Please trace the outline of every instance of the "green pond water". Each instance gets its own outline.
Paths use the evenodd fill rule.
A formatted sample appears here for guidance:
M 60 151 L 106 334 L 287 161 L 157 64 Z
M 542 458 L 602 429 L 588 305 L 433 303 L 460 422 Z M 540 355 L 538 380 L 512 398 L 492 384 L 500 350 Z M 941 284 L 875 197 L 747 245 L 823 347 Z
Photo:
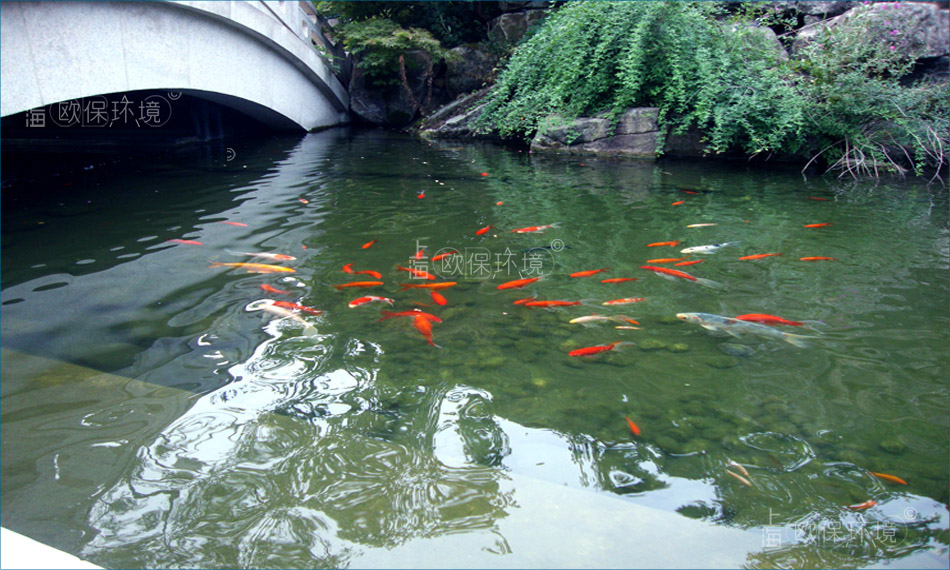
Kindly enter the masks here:
M 651 162 L 531 154 L 524 150 L 469 143 L 428 143 L 397 134 L 335 130 L 303 137 L 229 143 L 237 156 L 228 162 L 222 154 L 143 157 L 118 163 L 94 157 L 69 169 L 49 157 L 46 169 L 5 177 L 2 192 L 2 524 L 108 567 L 347 567 L 371 552 L 377 565 L 396 564 L 387 553 L 414 540 L 495 533 L 518 507 L 510 481 L 540 481 L 675 515 L 679 520 L 758 533 L 763 538 L 744 564 L 751 567 L 947 565 L 948 544 L 948 205 L 946 185 L 913 180 L 857 181 L 802 177 L 798 170 L 696 161 Z M 681 312 L 778 315 L 810 325 L 775 329 L 808 337 L 803 347 L 768 336 L 727 336 L 675 318 Z M 421 283 L 396 265 L 426 270 L 458 285 L 441 291 L 448 304 L 437 305 L 425 289 L 400 290 L 400 283 Z M 677 268 L 722 287 L 662 276 L 641 268 L 649 259 L 683 257 L 703 262 Z M 409 317 L 378 321 L 383 309 L 437 314 L 431 347 Z M 259 299 L 286 300 L 325 312 L 288 318 L 252 308 Z M 616 329 L 619 323 L 571 324 L 569 320 L 594 313 L 632 317 L 639 328 Z M 384 286 L 338 290 L 333 286 L 373 277 L 341 271 L 350 262 L 355 270 L 378 270 Z M 211 263 L 273 263 L 296 271 L 262 275 Z M 583 303 L 550 309 L 513 305 L 525 297 Z M 389 296 L 396 304 L 347 308 L 347 303 L 363 295 Z M 710 255 L 682 255 L 682 247 L 737 242 Z M 573 349 L 625 342 L 591 358 L 568 356 Z M 455 554 L 434 565 L 465 566 L 464 540 Z M 504 281 L 542 276 L 522 289 L 498 290 Z M 273 252 L 297 257 L 277 262 L 240 253 Z M 638 566 L 636 560 L 590 560 L 596 566 Z M 505 549 L 490 550 L 501 568 L 511 564 Z M 82 380 L 57 365 L 95 370 Z M 609 271 L 580 279 L 568 274 L 601 267 Z M 603 301 L 642 297 L 641 302 L 607 307 Z M 550 224 L 545 231 L 519 234 L 510 230 Z M 572 512 L 558 512 L 559 525 L 572 526 Z M 907 486 L 873 476 L 871 472 L 895 475 Z M 752 261 L 738 257 L 764 253 L 782 254 Z M 431 258 L 450 249 L 460 252 L 437 262 Z M 26 159 L 9 152 L 3 166 Z M 290 293 L 265 293 L 262 283 Z

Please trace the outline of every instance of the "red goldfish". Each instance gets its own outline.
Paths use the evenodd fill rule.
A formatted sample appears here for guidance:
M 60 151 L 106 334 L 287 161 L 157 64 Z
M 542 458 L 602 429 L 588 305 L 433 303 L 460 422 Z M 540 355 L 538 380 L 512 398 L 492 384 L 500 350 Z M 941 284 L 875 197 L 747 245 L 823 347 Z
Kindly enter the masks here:
M 577 278 L 584 277 L 588 277 L 599 273 L 608 271 L 611 268 L 602 268 L 595 270 L 589 270 L 577 272 L 570 274 L 570 277 Z
M 869 472 L 872 475 L 880 479 L 904 485 L 909 484 L 904 480 L 895 476 L 883 473 Z
M 361 306 L 369 303 L 376 302 L 384 302 L 393 305 L 395 300 L 388 298 L 376 296 L 365 296 L 352 300 L 348 305 L 349 308 L 353 308 Z
M 638 279 L 636 278 L 610 278 L 608 279 L 604 279 L 600 281 L 603 283 L 617 283 L 629 281 L 634 281 Z
M 591 346 L 573 350 L 568 353 L 569 356 L 588 356 L 611 350 L 618 346 L 622 345 L 633 344 L 626 341 L 616 341 L 606 345 Z
M 656 242 L 648 244 L 647 243 L 647 247 L 651 247 L 668 246 L 674 247 L 680 244 L 682 242 L 679 240 L 675 240 L 673 241 Z
M 435 291 L 431 291 L 431 296 L 434 302 L 438 305 L 443 306 L 447 304 L 447 300 L 444 296 L 439 293 Z
M 670 263 L 683 260 L 685 258 L 659 258 L 657 259 L 651 259 L 645 261 L 649 264 L 662 263 Z
M 631 431 L 634 435 L 639 436 L 640 434 L 640 429 L 630 418 L 625 416 L 625 418 Z
M 529 278 L 519 279 L 511 281 L 498 285 L 496 289 L 502 290 L 516 288 L 520 288 L 532 283 L 537 282 L 541 277 L 536 277 L 534 278 Z
M 809 257 L 801 257 L 800 260 L 805 261 L 809 261 L 830 260 L 837 260 L 837 258 L 824 256 L 811 256 Z
M 388 320 L 386 319 L 401 317 L 418 317 L 438 323 L 443 321 L 437 316 L 415 309 L 414 310 L 399 312 L 398 313 L 390 311 L 384 310 L 380 313 L 385 315 L 377 321 Z
M 460 253 L 457 251 L 450 251 L 448 252 L 439 254 L 433 257 L 432 260 L 433 262 L 438 261 L 447 257 L 451 255 L 456 255 Z
M 696 282 L 697 278 L 684 272 L 677 270 L 661 267 L 656 267 L 648 265 L 645 265 L 640 268 L 660 273 L 668 275 L 685 279 Z
M 804 323 L 797 321 L 791 321 L 777 316 L 766 314 L 744 314 L 736 317 L 734 319 L 770 325 L 775 325 L 777 324 L 789 326 L 804 326 Z
M 241 227 L 248 227 L 248 224 L 244 223 L 237 222 L 231 221 L 219 221 L 218 223 L 226 224 Z
M 275 306 L 301 311 L 316 315 L 322 315 L 323 311 L 314 309 L 310 307 L 305 306 L 295 303 L 284 301 L 276 300 L 271 303 Z
M 260 287 L 263 290 L 270 293 L 279 294 L 289 294 L 290 291 L 281 290 L 277 289 L 272 286 L 268 284 L 261 284 Z
M 849 509 L 856 510 L 865 510 L 874 506 L 877 505 L 877 502 L 873 500 L 869 500 L 862 503 L 848 506 Z
M 603 302 L 602 305 L 608 306 L 611 305 L 617 305 L 634 303 L 638 302 L 642 302 L 646 300 L 645 298 L 620 298 L 622 299 L 617 299 Z
M 381 281 L 361 281 L 357 282 L 353 282 L 339 285 L 334 285 L 334 287 L 341 291 L 343 288 L 354 287 L 366 287 L 379 286 L 385 284 Z
M 767 253 L 763 254 L 759 254 L 744 256 L 737 258 L 740 260 L 755 260 L 764 258 L 772 256 L 780 256 L 782 253 Z
M 167 240 L 166 241 L 170 243 L 176 243 L 190 245 L 203 245 L 202 242 L 193 240 L 187 240 L 176 238 Z
M 434 347 L 438 346 L 434 342 L 432 336 L 432 322 L 421 315 L 419 315 L 414 318 L 413 323 L 415 327 L 424 337 L 429 344 Z
M 546 308 L 560 306 L 572 306 L 581 305 L 581 301 L 544 300 L 534 300 L 523 303 L 524 306 Z
M 400 283 L 401 287 L 400 291 L 413 288 L 423 288 L 433 290 L 443 289 L 457 285 L 457 282 L 442 282 L 438 283 L 428 283 L 408 284 Z
M 814 224 L 807 224 L 802 227 L 807 228 L 818 228 L 822 227 L 829 226 L 832 224 L 830 223 L 816 223 Z
M 375 239 L 366 243 L 361 246 L 362 249 L 367 249 L 377 242 L 377 240 Z
M 349 274 L 367 274 L 377 279 L 381 279 L 382 275 L 378 272 L 370 270 L 355 271 L 352 267 L 354 263 L 350 263 L 343 266 L 342 271 Z
M 674 263 L 674 266 L 685 266 L 694 265 L 700 263 L 701 263 L 705 260 L 693 260 L 689 261 L 684 261 L 676 263 Z
M 482 235 L 488 232 L 493 226 L 489 225 L 489 226 L 484 227 L 476 231 L 476 235 Z

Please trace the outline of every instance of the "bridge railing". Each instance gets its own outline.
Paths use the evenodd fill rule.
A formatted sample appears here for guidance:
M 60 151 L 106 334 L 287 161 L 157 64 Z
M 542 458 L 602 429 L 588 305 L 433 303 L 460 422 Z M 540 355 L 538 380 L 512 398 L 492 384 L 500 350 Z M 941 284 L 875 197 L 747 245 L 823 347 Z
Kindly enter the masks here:
M 343 46 L 328 39 L 321 29 L 329 24 L 317 13 L 312 3 L 307 0 L 288 1 L 280 0 L 260 0 L 258 5 L 262 5 L 264 9 L 279 20 L 286 27 L 306 43 L 314 47 L 343 85 L 348 85 L 352 66 L 352 59 L 345 51 Z

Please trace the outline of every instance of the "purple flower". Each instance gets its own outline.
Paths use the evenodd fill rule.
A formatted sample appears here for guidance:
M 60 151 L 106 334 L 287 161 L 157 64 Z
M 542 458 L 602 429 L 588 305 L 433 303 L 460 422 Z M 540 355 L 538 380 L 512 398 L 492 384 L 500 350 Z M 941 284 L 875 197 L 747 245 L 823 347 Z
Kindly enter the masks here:
M 894 45 L 890 45 L 890 51 L 895 51 L 895 49 L 896 49 Z
M 890 31 L 890 35 L 897 35 L 901 32 L 897 29 L 894 29 Z

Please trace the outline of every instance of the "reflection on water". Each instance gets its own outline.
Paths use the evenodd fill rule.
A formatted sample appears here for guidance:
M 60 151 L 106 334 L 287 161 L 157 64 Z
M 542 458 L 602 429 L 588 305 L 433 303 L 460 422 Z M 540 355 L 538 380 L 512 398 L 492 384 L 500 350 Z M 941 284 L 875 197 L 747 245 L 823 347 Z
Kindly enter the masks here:
M 77 193 L 55 204 L 4 202 L 2 336 L 6 348 L 119 373 L 93 382 L 31 369 L 27 358 L 5 356 L 3 392 L 3 512 L 5 524 L 111 567 L 168 566 L 302 567 L 386 564 L 385 552 L 457 536 L 459 562 L 480 552 L 524 557 L 529 487 L 598 492 L 596 512 L 642 506 L 673 517 L 684 533 L 699 537 L 713 523 L 753 542 L 726 565 L 773 566 L 865 565 L 911 555 L 915 565 L 945 565 L 947 538 L 948 239 L 945 190 L 908 182 L 854 183 L 802 180 L 798 174 L 710 164 L 540 156 L 491 146 L 430 144 L 395 135 L 330 132 L 238 150 L 245 164 L 152 165 L 74 184 Z M 768 313 L 808 322 L 806 349 L 767 337 L 724 337 L 674 318 L 677 312 Z M 424 310 L 438 315 L 431 348 L 408 318 L 380 319 L 378 303 L 350 309 L 346 303 L 366 294 L 395 298 L 395 311 Z M 703 259 L 684 271 L 723 284 L 722 290 L 643 271 L 647 258 Z M 419 283 L 396 267 L 409 265 L 455 280 L 442 307 L 423 289 L 400 290 L 399 283 Z M 269 297 L 325 311 L 288 318 L 247 307 Z M 337 290 L 333 286 L 367 277 L 342 272 L 342 266 L 382 272 L 383 287 Z M 262 274 L 208 265 L 252 261 L 292 267 L 294 274 Z M 593 312 L 636 319 L 637 329 L 568 321 Z M 583 304 L 547 310 L 511 304 L 531 296 Z M 624 344 L 595 358 L 569 358 L 569 350 L 619 341 Z M 577 507 L 549 514 L 565 527 L 596 516 Z M 681 247 L 738 241 L 709 256 L 683 256 Z M 296 256 L 294 262 L 252 259 L 235 252 L 276 252 Z M 522 289 L 498 290 L 497 284 L 533 274 L 543 279 Z M 71 523 L 54 523 L 46 496 L 56 497 Z M 644 302 L 605 308 L 603 300 L 643 298 Z M 609 267 L 594 277 L 570 278 L 568 273 Z M 547 231 L 516 234 L 510 229 L 549 224 Z M 768 252 L 783 255 L 747 262 L 737 257 Z M 627 559 L 594 558 L 599 565 L 631 565 Z M 907 486 L 875 477 L 871 472 L 899 475 Z M 449 267 L 430 260 L 453 248 Z M 634 418 L 642 433 L 633 437 L 624 417 Z M 834 256 L 835 261 L 805 262 L 803 256 Z M 601 283 L 607 277 L 636 277 L 622 283 Z M 668 240 L 684 245 L 647 247 Z

